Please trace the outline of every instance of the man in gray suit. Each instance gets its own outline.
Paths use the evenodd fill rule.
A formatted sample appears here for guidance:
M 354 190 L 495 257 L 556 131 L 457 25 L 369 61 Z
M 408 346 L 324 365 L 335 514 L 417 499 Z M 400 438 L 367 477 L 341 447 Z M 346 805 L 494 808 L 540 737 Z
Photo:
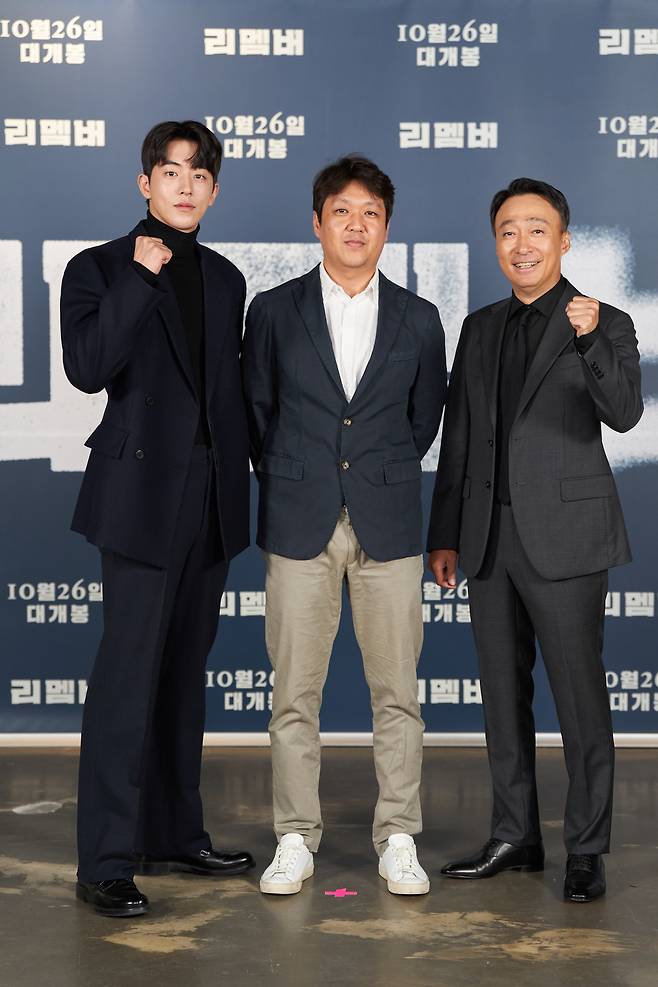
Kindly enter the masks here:
M 381 875 L 392 893 L 419 894 L 429 891 L 429 881 L 417 859 L 413 837 L 421 829 L 419 794 L 423 728 L 417 696 L 416 666 L 422 641 L 420 584 L 423 570 L 421 528 L 421 461 L 438 432 L 446 391 L 444 336 L 436 306 L 387 280 L 376 268 L 387 237 L 394 196 L 392 181 L 369 160 L 351 155 L 328 166 L 316 177 L 313 190 L 313 229 L 323 248 L 323 262 L 306 275 L 257 296 L 249 308 L 243 354 L 243 373 L 254 465 L 260 483 L 258 542 L 265 555 L 267 573 L 266 638 L 269 657 L 276 672 L 270 733 L 272 743 L 274 820 L 279 846 L 259 885 L 264 893 L 297 893 L 311 873 L 322 830 L 318 790 L 320 762 L 319 714 L 323 686 L 340 617 L 343 581 L 347 580 L 353 617 L 372 700 L 375 764 L 380 793 L 372 831 Z
M 570 247 L 568 203 L 562 193 L 546 183 L 521 177 L 494 196 L 490 215 L 500 267 L 512 286 L 512 297 L 474 312 L 464 322 L 452 372 L 428 538 L 431 566 L 440 587 L 456 585 L 457 561 L 469 580 L 472 625 L 479 657 L 488 751 L 493 785 L 492 837 L 477 855 L 445 866 L 442 873 L 453 878 L 486 878 L 506 869 L 542 871 L 544 862 L 535 783 L 535 736 L 532 709 L 535 637 L 539 642 L 557 708 L 569 778 L 564 834 L 568 854 L 564 894 L 569 901 L 589 901 L 606 891 L 602 855 L 609 851 L 614 753 L 610 712 L 601 654 L 608 567 L 630 562 L 630 552 L 615 483 L 601 441 L 601 421 L 620 433 L 631 429 L 642 416 L 639 357 L 632 321 L 627 314 L 579 293 L 561 274 L 561 259 Z

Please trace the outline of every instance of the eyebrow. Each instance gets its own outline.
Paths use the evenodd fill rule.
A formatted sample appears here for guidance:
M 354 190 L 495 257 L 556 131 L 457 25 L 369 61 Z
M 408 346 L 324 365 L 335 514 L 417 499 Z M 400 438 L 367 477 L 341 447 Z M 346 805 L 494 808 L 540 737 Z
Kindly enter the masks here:
M 342 202 L 346 202 L 351 203 L 355 200 L 352 200 L 347 197 L 341 196 L 340 195 L 336 197 L 337 201 Z M 372 199 L 363 201 L 362 205 L 377 205 L 376 200 Z
M 178 167 L 179 167 L 183 166 L 178 162 L 171 160 L 167 160 L 163 162 L 161 166 L 174 165 Z
M 549 226 L 549 221 L 540 217 L 531 217 L 524 220 L 520 220 L 510 219 L 505 221 L 500 224 L 500 228 L 509 225 L 521 222 L 537 223 L 538 222 Z

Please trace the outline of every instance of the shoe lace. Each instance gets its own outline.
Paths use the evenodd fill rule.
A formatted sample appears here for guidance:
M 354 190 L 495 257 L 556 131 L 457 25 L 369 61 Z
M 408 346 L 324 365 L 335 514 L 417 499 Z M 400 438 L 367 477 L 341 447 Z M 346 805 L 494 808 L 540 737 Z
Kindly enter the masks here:
M 575 854 L 570 856 L 569 861 L 569 870 L 577 870 L 591 872 L 593 871 L 594 867 L 592 855 L 580 854 Z
M 287 876 L 294 867 L 296 861 L 302 848 L 298 846 L 286 846 L 278 845 L 273 862 L 273 874 L 281 873 Z
M 401 875 L 410 874 L 416 876 L 416 872 L 414 867 L 415 861 L 414 855 L 409 847 L 404 846 L 395 848 L 394 855 L 395 863 Z

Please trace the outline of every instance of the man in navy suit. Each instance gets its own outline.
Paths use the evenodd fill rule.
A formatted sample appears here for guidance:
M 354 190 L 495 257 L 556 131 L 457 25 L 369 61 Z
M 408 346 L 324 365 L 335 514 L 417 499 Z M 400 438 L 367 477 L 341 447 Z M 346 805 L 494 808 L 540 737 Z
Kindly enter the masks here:
M 306 275 L 255 297 L 248 314 L 243 363 L 253 461 L 260 486 L 258 543 L 265 553 L 267 572 L 266 634 L 269 657 L 276 672 L 270 728 L 274 779 L 274 824 L 279 843 L 274 859 L 261 878 L 261 891 L 276 894 L 297 893 L 311 873 L 322 830 L 318 790 L 320 763 L 319 713 L 323 686 L 340 616 L 343 582 L 347 582 L 353 618 L 372 701 L 375 762 L 379 791 L 372 836 L 379 858 L 379 873 L 392 893 L 421 894 L 429 890 L 428 877 L 418 862 L 413 837 L 422 828 L 419 798 L 423 728 L 417 696 L 416 666 L 422 642 L 421 584 L 422 572 L 421 462 L 438 431 L 446 390 L 444 336 L 436 306 L 385 279 L 376 266 L 387 238 L 394 197 L 392 181 L 368 159 L 350 155 L 328 166 L 316 177 L 313 192 L 313 227 L 323 249 L 323 262 Z
M 205 708 L 204 666 L 216 634 L 219 607 L 230 559 L 249 545 L 248 439 L 239 368 L 245 289 L 244 277 L 227 259 L 196 243 L 200 220 L 217 197 L 222 148 L 215 136 L 199 122 L 156 124 L 145 138 L 138 186 L 149 205 L 147 216 L 127 236 L 81 252 L 68 264 L 62 284 L 61 321 L 65 372 L 73 385 L 90 394 L 106 389 L 108 401 L 102 421 L 85 443 L 91 450 L 72 525 L 102 552 L 104 632 L 90 680 L 83 719 L 78 802 L 78 897 L 105 915 L 119 916 L 143 914 L 150 904 L 133 882 L 134 873 L 237 874 L 253 864 L 250 854 L 214 851 L 204 827 L 199 785 Z

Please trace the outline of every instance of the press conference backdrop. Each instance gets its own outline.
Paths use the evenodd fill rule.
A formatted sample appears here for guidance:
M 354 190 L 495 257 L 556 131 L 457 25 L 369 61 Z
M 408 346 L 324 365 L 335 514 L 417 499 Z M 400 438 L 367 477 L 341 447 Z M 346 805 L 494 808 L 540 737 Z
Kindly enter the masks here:
M 105 398 L 77 393 L 63 377 L 57 300 L 64 266 L 80 249 L 130 231 L 145 210 L 136 187 L 141 139 L 155 121 L 191 118 L 202 120 L 222 139 L 225 153 L 219 200 L 204 220 L 201 239 L 236 262 L 247 278 L 249 296 L 308 270 L 320 257 L 311 229 L 311 185 L 314 172 L 341 153 L 363 151 L 390 174 L 397 188 L 396 206 L 381 266 L 387 276 L 438 304 L 445 325 L 450 366 L 465 313 L 509 293 L 496 264 L 487 215 L 491 195 L 519 174 L 543 178 L 566 192 L 573 210 L 573 249 L 566 259 L 566 274 L 580 289 L 632 313 L 642 353 L 646 411 L 640 424 L 626 436 L 606 431 L 605 441 L 625 510 L 634 554 L 634 563 L 610 573 L 604 656 L 616 732 L 658 736 L 658 663 L 655 613 L 658 451 L 658 104 L 658 8 L 653 0 L 433 0 L 297 0 L 181 1 L 5 0 L 0 13 L 2 211 L 0 234 L 0 584 L 1 595 L 0 728 L 6 734 L 75 733 L 103 620 L 98 553 L 68 528 L 87 453 L 83 443 L 101 416 Z M 207 730 L 216 733 L 263 733 L 267 726 L 272 681 L 264 644 L 264 569 L 254 547 L 234 561 L 221 607 L 220 633 L 207 665 Z M 426 574 L 423 589 L 424 648 L 419 669 L 421 705 L 428 733 L 480 733 L 482 708 L 465 579 L 454 592 L 440 591 Z M 322 730 L 365 734 L 372 728 L 368 696 L 346 605 L 326 686 Z M 558 728 L 544 673 L 537 669 L 537 730 L 552 733 Z M 423 494 L 427 518 L 439 442 L 424 459 Z

